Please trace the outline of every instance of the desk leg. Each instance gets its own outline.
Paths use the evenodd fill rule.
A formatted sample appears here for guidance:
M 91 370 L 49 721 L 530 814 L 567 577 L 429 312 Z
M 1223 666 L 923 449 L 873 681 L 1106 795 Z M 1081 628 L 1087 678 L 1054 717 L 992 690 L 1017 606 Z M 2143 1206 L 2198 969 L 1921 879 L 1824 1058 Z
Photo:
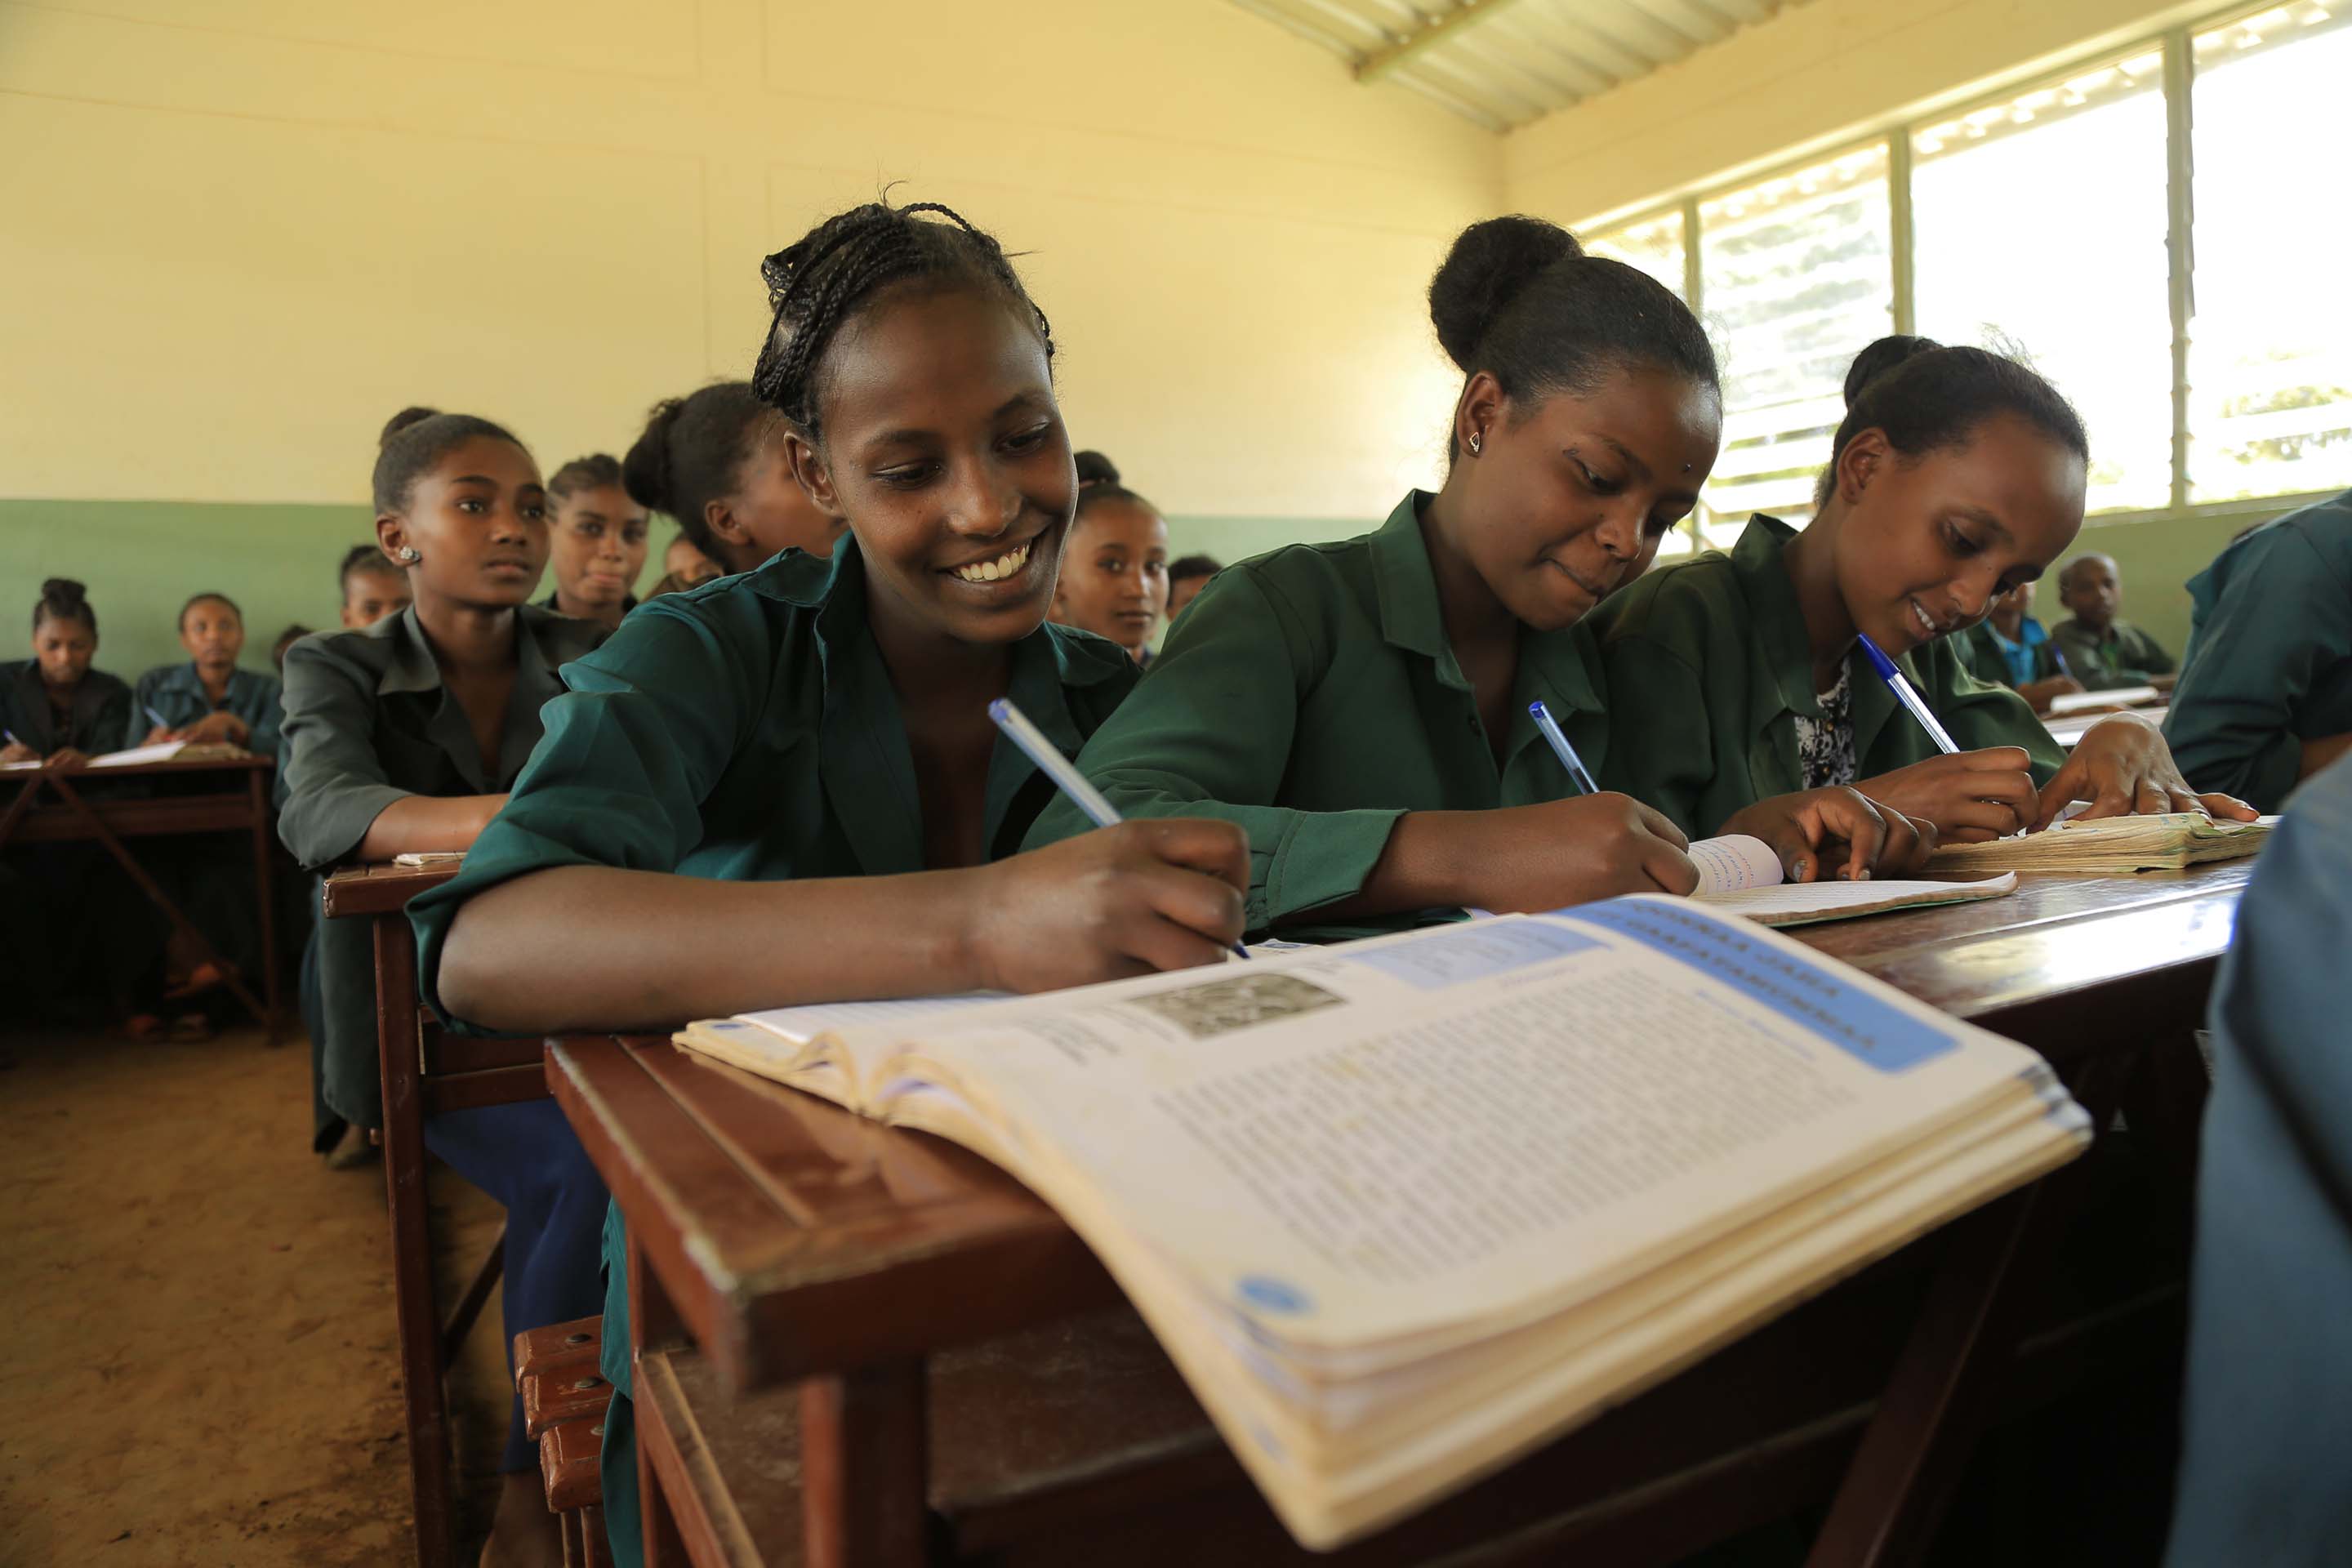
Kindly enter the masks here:
M 394 1300 L 419 1564 L 424 1568 L 449 1568 L 453 1551 L 453 1480 L 439 1327 L 435 1304 L 415 1005 L 397 1002 L 416 997 L 414 944 L 380 919 L 373 928 L 385 1168 L 392 1241 Z
M 36 772 L 25 781 L 5 812 L 0 812 L 0 847 L 5 846 L 16 823 L 35 802 L 40 793 L 45 774 Z
M 805 1555 L 809 1568 L 914 1568 L 924 1562 L 927 1499 L 928 1447 L 925 1367 L 918 1359 L 810 1378 L 801 1387 L 801 1420 Z
M 640 1357 L 645 1349 L 673 1343 L 683 1338 L 682 1324 L 631 1229 L 627 1234 L 625 1262 L 630 1320 L 632 1383 L 636 1400 L 636 1468 L 645 1568 L 684 1568 L 695 1560 L 687 1546 L 676 1510 L 667 1493 L 656 1449 L 672 1441 L 658 1415 L 653 1414 L 643 1382 Z
M 248 807 L 251 814 L 257 924 L 262 954 L 266 1011 L 264 1021 L 265 1045 L 273 1047 L 278 1043 L 281 1005 L 279 956 L 276 943 L 274 889 L 270 871 L 269 810 L 261 771 L 255 770 L 247 773 Z
M 2074 1170 L 2063 1169 L 1956 1221 L 1917 1320 L 1809 1555 L 1806 1568 L 1886 1568 L 1916 1561 L 1924 1554 L 1988 1418 L 2004 1391 L 2015 1352 L 2074 1202 Z M 2097 1130 L 2110 1125 L 2115 1110 L 2112 1070 L 2095 1070 L 2073 1090 Z

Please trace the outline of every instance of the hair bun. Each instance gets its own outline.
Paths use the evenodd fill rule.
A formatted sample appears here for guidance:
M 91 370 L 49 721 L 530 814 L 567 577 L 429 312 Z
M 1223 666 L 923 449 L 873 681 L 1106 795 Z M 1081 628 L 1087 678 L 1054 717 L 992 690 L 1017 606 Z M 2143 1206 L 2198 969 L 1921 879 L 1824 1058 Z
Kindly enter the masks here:
M 1465 372 L 1492 323 L 1515 296 L 1548 267 L 1585 254 L 1574 236 L 1556 224 L 1522 214 L 1479 221 L 1465 229 L 1454 243 L 1428 288 L 1431 316 L 1440 344 L 1455 364 Z
M 87 586 L 79 580 L 58 577 L 45 580 L 41 588 L 41 599 L 54 613 L 71 614 L 87 601 Z
M 1891 334 L 1873 342 L 1858 354 L 1847 372 L 1843 390 L 1843 403 L 1851 410 L 1866 388 L 1874 382 L 1916 355 L 1942 349 L 1943 345 L 1932 339 L 1906 334 Z
M 412 405 L 402 410 L 386 422 L 380 435 L 379 441 L 380 447 L 388 444 L 399 433 L 424 421 L 436 416 L 439 411 L 429 407 Z
M 1106 456 L 1097 451 L 1085 450 L 1074 455 L 1074 463 L 1080 489 L 1099 485 L 1118 485 L 1120 481 L 1120 471 Z
M 648 412 L 646 426 L 621 460 L 620 478 L 624 489 L 636 503 L 675 517 L 670 436 L 688 401 L 680 396 L 659 400 Z

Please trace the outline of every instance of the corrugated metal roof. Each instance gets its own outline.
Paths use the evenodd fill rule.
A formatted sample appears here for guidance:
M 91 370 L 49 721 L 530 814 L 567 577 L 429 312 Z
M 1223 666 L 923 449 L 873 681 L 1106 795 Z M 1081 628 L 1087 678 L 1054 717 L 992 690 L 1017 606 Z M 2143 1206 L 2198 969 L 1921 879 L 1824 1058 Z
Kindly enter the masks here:
M 1234 0 L 1235 4 L 1341 56 L 1367 86 L 1386 82 L 1415 90 L 1496 132 L 1521 125 L 1679 59 L 1803 0 Z

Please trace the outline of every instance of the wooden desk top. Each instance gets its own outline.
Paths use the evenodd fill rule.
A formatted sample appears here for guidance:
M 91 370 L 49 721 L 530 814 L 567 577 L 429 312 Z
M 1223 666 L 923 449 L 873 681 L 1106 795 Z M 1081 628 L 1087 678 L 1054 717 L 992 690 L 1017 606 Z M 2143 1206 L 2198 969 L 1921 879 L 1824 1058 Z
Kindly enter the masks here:
M 722 1384 L 737 1392 L 815 1373 L 976 1342 L 1115 1300 L 1115 1289 L 1087 1250 L 1045 1205 L 990 1163 L 940 1141 L 880 1126 L 801 1093 L 677 1049 L 664 1037 L 577 1037 L 549 1042 L 550 1084 L 625 1212 L 666 1292 Z M 2031 876 L 2011 898 L 1831 924 L 1790 933 L 1930 1003 L 2035 1046 L 2065 1072 L 2112 1041 L 2133 1041 L 2199 1016 L 2252 860 L 2132 877 Z
M 454 864 L 423 868 L 404 868 L 386 862 L 344 868 L 329 874 L 324 882 L 323 910 L 328 918 L 364 917 L 392 912 L 403 909 L 413 896 L 453 879 L 461 868 Z
M 183 762 L 177 760 L 116 766 L 89 767 L 58 770 L 47 766 L 0 768 L 0 784 L 60 775 L 73 782 L 181 776 L 212 771 L 243 773 L 275 769 L 275 759 L 267 755 L 248 754 L 231 757 L 215 757 Z

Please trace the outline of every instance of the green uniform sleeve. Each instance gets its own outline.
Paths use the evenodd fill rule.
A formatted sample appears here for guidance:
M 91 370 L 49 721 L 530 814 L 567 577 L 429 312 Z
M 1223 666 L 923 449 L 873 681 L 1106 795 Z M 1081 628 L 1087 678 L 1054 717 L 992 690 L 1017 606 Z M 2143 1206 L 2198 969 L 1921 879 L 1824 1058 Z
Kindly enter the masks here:
M 2198 790 L 2233 794 L 2266 811 L 2275 811 L 2300 778 L 2302 741 L 2295 720 L 2321 672 L 2352 659 L 2352 587 L 2299 531 L 2278 531 L 2268 541 L 2262 559 L 2237 572 L 2196 638 L 2195 658 L 2176 687 L 2165 728 L 2178 767 Z
M 1622 792 L 1664 814 L 1692 839 L 1707 837 L 1746 801 L 1717 814 L 1725 786 L 1744 791 L 1748 780 L 1744 759 L 1734 759 L 1729 773 L 1718 766 L 1709 710 L 1699 670 L 1664 642 L 1641 634 L 1607 638 L 1604 655 L 1611 730 L 1600 783 L 1607 789 Z
M 383 810 L 412 793 L 391 784 L 371 742 L 374 719 L 376 674 L 340 657 L 317 639 L 305 639 L 288 650 L 281 771 L 284 798 L 279 816 L 280 839 L 306 869 L 324 868 L 352 855 Z
M 1255 572 L 1233 568 L 1218 575 L 1192 602 L 1151 669 L 1080 752 L 1077 767 L 1125 817 L 1202 816 L 1236 822 L 1250 837 L 1251 878 L 1244 910 L 1248 928 L 1257 931 L 1360 890 L 1383 850 L 1402 811 L 1386 809 L 1310 811 L 1279 804 L 1303 704 L 1329 658 L 1316 635 L 1317 621 Z M 1025 840 L 1032 848 L 1076 835 L 1091 826 L 1076 807 L 1059 798 L 1043 812 Z M 1361 714 L 1369 754 L 1405 715 Z
M 1957 657 L 1918 658 L 1930 685 L 1927 694 L 1929 705 L 1963 752 L 1996 746 L 2020 746 L 2029 752 L 2031 773 L 2037 785 L 2046 784 L 2065 763 L 2065 752 L 2016 691 L 2003 685 L 1981 681 L 1967 672 Z
M 542 709 L 543 735 L 498 816 L 477 839 L 458 877 L 412 901 L 409 910 L 418 939 L 421 994 L 447 1022 L 466 1027 L 441 1007 L 437 993 L 438 963 L 449 925 L 466 900 L 514 878 L 561 866 L 589 865 L 656 871 L 672 871 L 703 839 L 702 805 L 749 732 L 772 669 L 770 649 L 745 646 L 702 617 L 651 608 L 630 616 L 601 649 L 564 667 L 565 691 Z

